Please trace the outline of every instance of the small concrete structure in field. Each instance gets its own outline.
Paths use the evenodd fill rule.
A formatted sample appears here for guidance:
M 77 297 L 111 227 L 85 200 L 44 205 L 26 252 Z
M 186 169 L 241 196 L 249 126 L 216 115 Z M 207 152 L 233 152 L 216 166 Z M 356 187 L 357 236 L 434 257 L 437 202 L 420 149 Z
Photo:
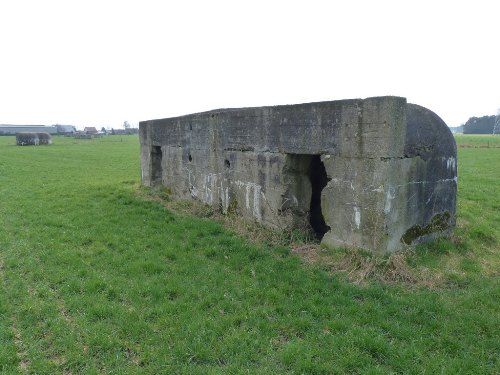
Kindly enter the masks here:
M 140 122 L 142 184 L 150 186 L 160 184 L 166 186 L 177 199 L 193 198 L 218 208 L 225 213 L 230 211 L 272 227 L 287 228 L 303 228 L 304 224 L 313 229 L 324 245 L 332 247 L 357 247 L 379 253 L 394 252 L 422 242 L 449 235 L 455 225 L 457 178 L 456 143 L 446 124 L 430 110 L 407 102 L 402 97 L 377 97 L 365 99 L 356 99 L 283 106 L 216 110 L 173 118 Z
M 16 143 L 18 146 L 37 145 L 47 145 L 52 144 L 52 139 L 50 133 L 43 133 L 37 132 L 39 133 L 29 132 L 22 132 L 20 133 L 16 133 Z

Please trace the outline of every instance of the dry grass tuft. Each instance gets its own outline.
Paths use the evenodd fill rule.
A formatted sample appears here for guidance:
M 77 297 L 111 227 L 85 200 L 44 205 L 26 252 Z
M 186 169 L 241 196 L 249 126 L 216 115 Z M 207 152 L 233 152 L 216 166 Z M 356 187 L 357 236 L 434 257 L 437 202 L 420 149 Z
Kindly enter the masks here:
M 329 270 L 330 272 L 344 274 L 350 282 L 357 284 L 363 284 L 375 280 L 383 283 L 398 284 L 410 287 L 418 287 L 433 288 L 443 284 L 441 274 L 432 273 L 427 269 L 414 269 L 408 263 L 408 257 L 412 256 L 411 252 L 393 254 L 387 257 L 377 256 L 357 249 L 331 250 L 322 249 L 318 244 L 291 244 L 290 247 L 292 252 L 302 259 L 302 261 L 308 264 L 318 265 Z
M 388 281 L 395 282 L 401 282 L 414 284 L 417 280 L 412 270 L 407 263 L 406 256 L 401 253 L 397 253 L 390 256 L 384 266 L 383 279 Z
M 364 253 L 357 249 L 347 250 L 345 257 L 338 262 L 338 264 L 334 264 L 331 269 L 335 272 L 342 272 L 346 273 L 349 280 L 357 284 L 365 283 L 371 280 L 377 280 L 382 282 L 403 284 L 410 285 L 414 285 L 419 282 L 413 271 L 407 262 L 407 255 L 403 253 L 397 253 L 393 254 L 388 257 L 382 257 Z

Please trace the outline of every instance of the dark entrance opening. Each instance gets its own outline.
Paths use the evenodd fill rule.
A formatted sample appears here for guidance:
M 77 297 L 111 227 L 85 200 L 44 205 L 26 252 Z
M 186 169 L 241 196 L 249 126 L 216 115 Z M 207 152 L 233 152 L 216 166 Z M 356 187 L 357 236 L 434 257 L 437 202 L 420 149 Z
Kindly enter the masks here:
M 322 212 L 321 205 L 321 193 L 323 189 L 327 184 L 329 179 L 328 179 L 325 167 L 319 155 L 313 155 L 311 161 L 309 171 L 309 176 L 312 188 L 312 193 L 310 205 L 310 224 L 318 240 L 321 240 L 326 232 L 330 230 L 330 226 L 326 225 Z
M 150 158 L 151 162 L 151 185 L 160 185 L 162 182 L 162 153 L 161 146 L 152 146 Z

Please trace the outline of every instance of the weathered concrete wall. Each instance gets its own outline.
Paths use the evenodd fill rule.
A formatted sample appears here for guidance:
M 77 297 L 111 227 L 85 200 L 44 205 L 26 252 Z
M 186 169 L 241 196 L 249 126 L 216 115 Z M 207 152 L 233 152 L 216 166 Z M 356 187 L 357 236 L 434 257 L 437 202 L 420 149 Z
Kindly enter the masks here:
M 174 196 L 181 199 L 194 198 L 219 208 L 224 212 L 231 210 L 270 226 L 293 227 L 311 224 L 325 245 L 359 247 L 378 252 L 391 252 L 450 233 L 455 223 L 456 176 L 457 172 L 455 141 L 444 122 L 429 110 L 406 102 L 404 97 L 377 97 L 363 100 L 358 99 L 284 106 L 217 110 L 174 118 L 140 122 L 142 183 L 146 185 L 162 184 L 171 189 Z
M 44 145 L 52 144 L 52 139 L 50 134 L 45 133 L 20 132 L 22 133 L 16 133 L 16 143 L 18 146 L 35 145 L 41 145 L 46 144 Z

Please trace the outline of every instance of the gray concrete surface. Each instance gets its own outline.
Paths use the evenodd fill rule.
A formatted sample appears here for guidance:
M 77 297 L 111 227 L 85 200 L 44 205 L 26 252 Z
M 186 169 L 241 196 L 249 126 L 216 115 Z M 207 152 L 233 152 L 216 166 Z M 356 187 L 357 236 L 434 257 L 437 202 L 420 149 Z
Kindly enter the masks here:
M 455 224 L 457 177 L 456 143 L 446 124 L 430 110 L 407 102 L 402 97 L 376 97 L 368 98 L 270 107 L 223 109 L 173 118 L 140 122 L 142 184 L 149 186 L 161 184 L 169 188 L 176 199 L 196 199 L 218 208 L 225 213 L 229 211 L 272 227 L 285 228 L 312 228 L 325 246 L 362 248 L 379 253 L 392 252 L 450 234 Z

